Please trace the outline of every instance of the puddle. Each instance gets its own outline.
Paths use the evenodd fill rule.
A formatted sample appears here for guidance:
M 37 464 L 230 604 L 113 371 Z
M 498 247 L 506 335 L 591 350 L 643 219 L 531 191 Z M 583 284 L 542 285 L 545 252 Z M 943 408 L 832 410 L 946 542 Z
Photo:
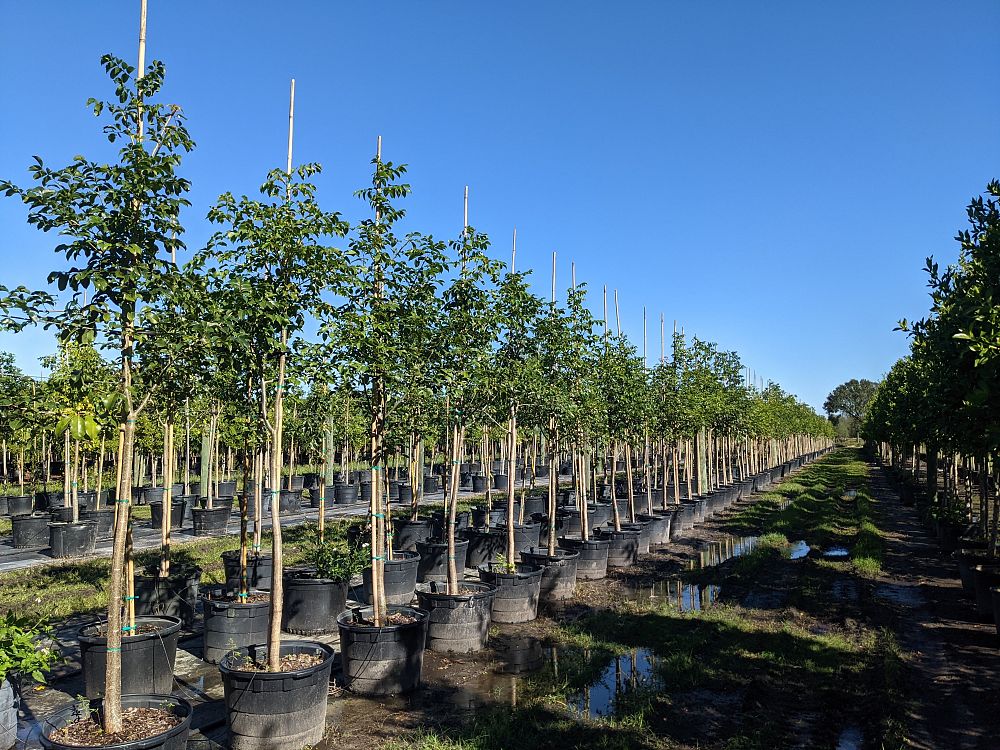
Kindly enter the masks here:
M 790 549 L 790 559 L 794 560 L 803 558 L 809 555 L 810 551 L 810 545 L 804 540 L 799 540 L 792 543 Z
M 919 589 L 915 587 L 905 586 L 893 584 L 880 584 L 875 587 L 874 595 L 875 599 L 890 603 L 908 607 L 917 607 L 923 604 L 924 599 Z
M 836 600 L 851 602 L 856 602 L 860 600 L 860 591 L 856 581 L 849 579 L 838 579 L 833 581 L 831 590 L 831 594 Z
M 614 656 L 598 677 L 585 688 L 568 696 L 567 704 L 571 712 L 581 718 L 596 718 L 612 716 L 621 701 L 631 693 L 641 688 L 656 687 L 660 682 L 657 672 L 658 658 L 649 649 L 641 648 L 633 651 L 629 654 Z
M 629 588 L 629 599 L 638 602 L 649 602 L 664 603 L 683 612 L 700 611 L 709 607 L 717 601 L 721 592 L 721 587 L 716 584 L 701 584 L 691 583 L 678 579 L 668 579 L 647 585 Z
M 729 537 L 719 542 L 711 542 L 698 551 L 698 559 L 688 560 L 688 570 L 694 570 L 719 565 L 731 559 L 749 554 L 756 548 L 759 542 L 759 536 L 749 537 Z
M 854 500 L 857 496 L 857 489 L 846 490 L 843 495 L 843 499 L 848 500 Z
M 850 726 L 845 728 L 839 736 L 837 741 L 836 750 L 861 750 L 863 743 L 863 735 L 859 727 Z
M 846 547 L 838 546 L 834 546 L 823 551 L 822 556 L 825 558 L 837 559 L 835 558 L 847 558 L 850 554 L 848 549 Z

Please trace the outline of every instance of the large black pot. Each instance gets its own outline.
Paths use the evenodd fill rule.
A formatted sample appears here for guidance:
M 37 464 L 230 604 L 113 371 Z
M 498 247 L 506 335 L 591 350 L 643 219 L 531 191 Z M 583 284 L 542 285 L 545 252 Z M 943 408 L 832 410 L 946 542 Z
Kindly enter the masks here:
M 990 588 L 1000 586 L 1000 564 L 978 564 L 973 567 L 973 574 L 976 602 L 976 608 L 978 616 L 985 621 L 993 620 L 993 608 Z
M 225 507 L 215 507 L 211 508 L 192 508 L 193 528 L 194 536 L 205 536 L 226 534 L 228 522 L 230 515 L 230 510 Z
M 162 502 L 165 491 L 163 487 L 148 487 L 142 488 L 141 497 L 141 504 L 148 504 L 152 502 Z
M 297 490 L 280 490 L 279 511 L 282 513 L 298 513 L 301 509 L 302 493 L 301 489 Z
M 121 643 L 121 657 L 122 695 L 170 694 L 173 689 L 173 672 L 181 622 L 177 618 L 162 616 L 142 616 L 135 619 L 138 635 L 123 635 Z M 84 627 L 79 632 L 79 639 L 84 686 L 84 693 L 87 698 L 98 698 L 104 693 L 107 657 L 107 636 L 102 634 L 106 626 L 102 624 Z
M 61 558 L 78 557 L 94 553 L 97 535 L 97 524 L 91 520 L 65 523 L 49 523 L 50 539 L 49 544 L 53 558 Z
M 416 551 L 398 550 L 393 552 L 393 559 L 384 561 L 384 573 L 383 578 L 387 605 L 408 605 L 412 601 L 415 587 L 420 556 Z M 364 601 L 372 604 L 372 568 L 368 567 L 362 571 Z
M 218 483 L 216 491 L 216 495 L 219 497 L 230 497 L 235 496 L 237 487 L 237 481 L 223 481 Z
M 172 497 L 171 502 L 171 529 L 178 529 L 182 527 L 185 514 L 185 502 Z M 149 502 L 151 516 L 150 527 L 158 530 L 162 528 L 163 515 L 163 501 Z
M 447 582 L 448 548 L 447 542 L 431 539 L 418 541 L 415 546 L 420 558 L 417 570 L 417 581 L 422 582 Z M 469 543 L 467 539 L 455 539 L 455 550 L 456 566 L 459 578 L 462 577 L 466 562 Z
M 65 507 L 54 508 L 50 508 L 49 513 L 52 522 L 63 523 L 71 522 L 73 517 L 73 510 L 71 506 L 63 506 Z
M 18 548 L 39 548 L 47 546 L 50 538 L 49 525 L 52 517 L 47 513 L 42 514 L 20 515 L 12 517 L 12 525 L 13 547 Z
M 515 524 L 514 529 L 514 543 L 515 553 L 527 550 L 538 545 L 540 539 L 541 525 L 538 523 L 528 523 L 524 524 Z M 506 524 L 496 527 L 506 540 L 508 532 Z
M 283 582 L 284 598 L 282 629 L 292 634 L 319 634 L 332 632 L 335 627 L 335 617 L 346 608 L 347 590 L 347 582 L 314 577 L 301 573 L 287 573 Z
M 472 475 L 472 489 L 473 493 L 485 493 L 488 483 L 488 477 L 481 475 Z
M 530 621 L 536 619 L 543 569 L 539 565 L 517 564 L 513 572 L 508 572 L 507 567 L 489 563 L 478 566 L 480 578 L 483 582 L 495 586 L 497 590 L 494 596 L 491 616 L 494 622 L 505 623 L 517 623 Z
M 339 484 L 335 485 L 334 496 L 336 504 L 355 504 L 359 502 L 358 487 L 352 484 Z
M 179 723 L 159 735 L 140 741 L 102 746 L 106 750 L 186 750 L 193 710 L 191 703 L 166 691 L 162 694 L 126 695 L 121 696 L 121 706 L 123 710 L 134 708 L 153 708 L 167 711 L 180 719 Z M 39 740 L 45 750 L 79 750 L 79 745 L 68 745 L 51 739 L 54 733 L 65 726 L 89 717 L 100 717 L 103 712 L 102 700 L 92 700 L 84 706 L 79 700 L 66 705 L 46 717 L 42 722 Z
M 88 509 L 79 511 L 79 517 L 81 521 L 91 521 L 95 523 L 97 536 L 102 537 L 110 535 L 113 531 L 115 512 L 113 509 L 100 508 L 102 509 Z
M 550 601 L 565 600 L 573 597 L 576 589 L 577 567 L 580 556 L 579 552 L 556 548 L 554 555 L 548 555 L 548 547 L 534 547 L 521 552 L 521 559 L 526 563 L 539 566 L 543 569 L 540 587 L 540 594 L 542 598 Z
M 27 515 L 32 513 L 34 502 L 32 496 L 7 496 L 6 500 L 7 504 L 6 514 L 8 514 L 12 517 L 19 515 Z
M 416 542 L 431 538 L 434 534 L 434 519 L 420 518 L 415 521 L 404 518 L 394 518 L 392 522 L 394 533 L 393 540 L 395 549 L 410 551 L 416 551 Z
M 648 541 L 649 547 L 661 546 L 669 541 L 669 534 L 671 517 L 655 513 L 651 515 L 643 513 L 637 515 L 638 521 L 647 524 L 647 528 L 649 537 Z
M 437 476 L 423 476 L 423 490 L 425 494 L 429 494 L 437 492 L 440 490 L 438 478 Z
M 280 646 L 281 654 L 313 654 L 322 657 L 322 662 L 308 668 L 289 672 L 274 672 L 247 670 L 245 658 L 266 661 L 267 647 L 252 647 L 240 654 L 227 655 L 219 664 L 224 687 L 230 750 L 290 750 L 314 746 L 322 740 L 326 726 L 325 722 L 331 672 L 334 658 L 334 651 L 326 644 L 310 641 L 283 641 Z
M 225 587 L 212 587 L 202 598 L 204 620 L 203 643 L 203 658 L 206 662 L 218 664 L 228 652 L 266 644 L 268 632 L 270 603 L 267 599 L 251 602 L 241 602 L 237 597 L 238 590 Z
M 987 564 L 991 559 L 985 549 L 973 548 L 959 548 L 953 555 L 957 563 L 964 594 L 971 598 L 975 598 L 975 588 L 973 567 L 978 564 Z
M 471 528 L 466 531 L 466 536 L 468 540 L 468 547 L 465 564 L 467 568 L 475 569 L 484 564 L 495 562 L 500 554 L 504 554 L 506 550 L 506 534 L 500 532 L 494 528 L 479 529 Z
M 248 588 L 262 590 L 270 590 L 272 581 L 273 561 L 270 555 L 258 553 L 247 552 L 247 568 Z M 231 550 L 220 554 L 224 565 L 226 580 L 226 587 L 230 589 L 240 589 L 240 550 Z
M 376 627 L 355 621 L 355 611 L 345 611 L 337 617 L 340 639 L 343 672 L 346 685 L 353 692 L 363 695 L 386 695 L 407 693 L 417 688 L 420 682 L 424 649 L 427 638 L 428 612 L 410 607 L 389 607 L 390 615 L 398 613 L 414 619 L 405 624 Z M 373 615 L 371 606 L 358 611 L 362 619 L 370 619 Z
M 616 531 L 608 528 L 599 530 L 600 537 L 610 542 L 607 567 L 611 568 L 632 566 L 637 561 L 638 556 L 640 529 Z
M 578 552 L 579 556 L 577 562 L 577 580 L 599 580 L 606 577 L 608 565 L 609 553 L 611 543 L 610 539 L 595 538 L 584 540 L 578 537 L 560 537 L 558 543 L 561 548 Z
M 469 653 L 480 651 L 486 646 L 491 619 L 491 610 L 495 587 L 484 583 L 460 582 L 460 594 L 448 595 L 446 586 L 435 581 L 418 585 L 416 591 L 418 606 L 428 613 L 427 648 L 436 652 Z
M 200 594 L 200 580 L 202 572 L 200 568 L 180 568 L 174 567 L 167 578 L 160 578 L 155 568 L 135 577 L 135 612 L 140 615 L 166 616 L 179 619 L 187 628 L 194 624 L 197 604 Z
M 400 504 L 409 506 L 412 505 L 413 499 L 413 493 L 412 486 L 408 484 L 400 484 L 398 491 L 398 501 Z

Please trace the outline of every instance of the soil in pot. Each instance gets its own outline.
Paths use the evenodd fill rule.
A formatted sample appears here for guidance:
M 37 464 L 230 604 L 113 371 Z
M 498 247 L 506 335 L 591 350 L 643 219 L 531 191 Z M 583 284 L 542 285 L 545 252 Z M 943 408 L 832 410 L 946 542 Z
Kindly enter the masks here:
M 336 628 L 336 617 L 346 608 L 347 592 L 347 582 L 315 577 L 308 572 L 288 572 L 283 583 L 284 593 L 284 602 L 282 618 L 282 629 L 292 634 L 319 634 L 331 632 Z
M 491 610 L 495 587 L 484 583 L 460 582 L 458 594 L 448 595 L 445 583 L 429 582 L 417 585 L 416 594 L 419 608 L 428 613 L 427 636 L 426 648 L 436 652 L 470 653 L 482 650 L 487 643 L 491 619 Z
M 255 554 L 248 551 L 247 558 L 247 571 L 248 585 L 249 589 L 270 590 L 271 586 L 273 565 L 271 556 L 259 553 Z M 226 579 L 226 588 L 234 590 L 238 590 L 240 586 L 240 550 L 231 550 L 221 553 Z
M 543 600 L 558 601 L 572 598 L 576 592 L 577 567 L 580 556 L 579 552 L 561 549 L 556 549 L 555 555 L 549 555 L 547 547 L 534 547 L 521 552 L 521 559 L 526 563 L 539 566 L 543 569 L 540 587 L 540 595 Z
M 99 723 L 103 708 L 100 700 L 92 700 L 89 704 L 78 702 L 66 705 L 47 717 L 42 723 L 40 740 L 43 748 L 55 750 L 88 746 L 95 747 L 134 748 L 138 750 L 185 750 L 193 711 L 192 706 L 185 700 L 167 693 L 140 695 L 123 695 L 121 700 L 123 712 L 123 731 L 109 736 L 104 733 Z
M 268 592 L 250 591 L 245 599 L 239 599 L 238 590 L 232 590 L 225 587 L 214 587 L 205 593 L 202 599 L 204 616 L 203 649 L 203 660 L 217 665 L 226 654 L 233 651 L 266 644 L 269 620 L 270 597 Z
M 417 569 L 417 582 L 447 582 L 448 547 L 447 542 L 435 539 L 417 541 L 416 546 L 420 559 Z M 461 576 L 466 563 L 469 541 L 464 539 L 455 539 L 455 546 L 456 568 Z
M 232 750 L 294 750 L 315 745 L 321 741 L 324 735 L 327 703 L 334 653 L 326 644 L 309 641 L 285 641 L 280 644 L 282 672 L 266 671 L 267 647 L 254 647 L 224 657 L 218 665 L 222 674 L 228 726 L 230 734 L 228 747 Z
M 49 523 L 50 537 L 49 545 L 53 557 L 58 558 L 78 557 L 94 553 L 97 535 L 97 524 L 92 521 L 80 521 L 73 523 Z
M 584 540 L 578 537 L 560 537 L 558 543 L 561 548 L 578 552 L 579 556 L 577 562 L 577 580 L 599 580 L 605 578 L 607 573 L 609 553 L 611 543 L 610 539 L 595 538 Z
M 491 584 L 497 588 L 491 612 L 492 620 L 499 623 L 516 623 L 532 621 L 536 618 L 540 592 L 540 587 L 543 570 L 539 565 L 517 564 L 512 571 L 506 565 L 490 564 L 480 565 L 478 569 L 481 581 Z
M 341 613 L 337 620 L 340 636 L 343 673 L 346 686 L 353 692 L 363 695 L 387 695 L 408 693 L 417 688 L 420 682 L 424 650 L 427 637 L 428 612 L 410 607 L 389 607 L 389 624 L 379 627 L 371 626 L 372 608 L 366 607 Z
M 13 547 L 18 548 L 40 548 L 48 545 L 50 536 L 49 527 L 51 516 L 47 513 L 40 514 L 22 515 L 12 517 L 12 525 Z
M 121 649 L 122 671 L 122 695 L 169 694 L 173 688 L 173 671 L 181 622 L 176 617 L 136 617 L 136 634 L 123 635 Z M 79 638 L 84 686 L 84 694 L 89 698 L 98 698 L 104 693 L 107 650 L 106 626 L 101 624 L 84 627 L 79 632 Z
M 201 569 L 176 566 L 171 567 L 170 575 L 165 578 L 160 577 L 156 568 L 148 569 L 143 574 L 135 575 L 136 615 L 160 615 L 179 619 L 185 627 L 191 628 L 195 621 L 196 609 L 200 591 Z
M 412 601 L 416 582 L 420 556 L 417 552 L 402 550 L 395 550 L 391 559 L 384 560 L 384 582 L 386 601 L 389 605 L 408 605 Z M 372 603 L 372 570 L 369 566 L 362 571 L 363 585 L 363 596 L 366 603 Z

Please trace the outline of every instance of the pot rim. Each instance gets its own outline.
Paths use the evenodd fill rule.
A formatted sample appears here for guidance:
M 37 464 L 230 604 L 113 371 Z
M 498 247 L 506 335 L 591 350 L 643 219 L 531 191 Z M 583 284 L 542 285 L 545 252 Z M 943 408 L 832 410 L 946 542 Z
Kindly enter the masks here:
M 270 672 L 251 670 L 239 670 L 228 666 L 226 662 L 232 658 L 232 654 L 228 653 L 219 661 L 218 668 L 223 675 L 253 676 L 254 679 L 272 680 L 293 677 L 304 677 L 315 673 L 326 667 L 333 660 L 335 653 L 329 645 L 319 641 L 295 641 L 285 640 L 279 646 L 279 654 L 284 649 L 290 647 L 314 648 L 322 651 L 326 657 L 320 663 L 303 669 L 283 672 Z M 248 649 L 240 649 L 239 652 L 246 652 Z
M 193 716 L 193 708 L 190 702 L 179 696 L 154 693 L 152 694 L 133 694 L 121 696 L 123 703 L 129 698 L 140 698 L 152 701 L 162 699 L 162 703 L 171 708 L 165 708 L 181 718 L 180 723 L 157 735 L 141 740 L 97 746 L 96 750 L 141 750 L 165 744 L 165 740 L 183 732 L 190 731 L 190 723 Z M 43 745 L 53 748 L 77 749 L 87 747 L 91 750 L 96 749 L 92 746 L 72 745 L 51 740 L 49 734 L 62 726 L 55 727 L 46 716 L 41 723 L 41 734 L 44 741 Z M 58 708 L 48 716 L 66 713 L 74 718 L 78 718 L 77 703 L 73 702 Z M 90 704 L 100 707 L 103 703 L 103 699 L 93 699 Z M 178 714 L 178 709 L 183 710 L 183 714 Z
M 129 639 L 129 643 L 137 643 L 145 640 L 160 639 L 170 636 L 180 631 L 182 623 L 180 618 L 167 615 L 140 615 L 135 618 L 136 623 L 154 621 L 167 621 L 166 627 L 151 633 L 123 634 L 122 640 Z M 84 631 L 108 625 L 105 621 L 81 627 L 78 632 L 78 638 L 81 645 L 86 644 L 92 646 L 107 646 L 107 636 L 89 635 Z
M 394 625 L 385 625 L 378 627 L 371 625 L 360 625 L 353 622 L 355 609 L 347 609 L 337 615 L 336 620 L 338 628 L 343 628 L 350 631 L 359 632 L 380 632 L 400 630 L 421 627 L 429 620 L 429 613 L 421 608 L 400 605 L 394 606 L 390 605 L 387 609 L 390 614 L 397 612 L 404 611 L 417 617 L 414 622 Z M 363 613 L 374 611 L 370 604 L 356 609 L 358 609 Z

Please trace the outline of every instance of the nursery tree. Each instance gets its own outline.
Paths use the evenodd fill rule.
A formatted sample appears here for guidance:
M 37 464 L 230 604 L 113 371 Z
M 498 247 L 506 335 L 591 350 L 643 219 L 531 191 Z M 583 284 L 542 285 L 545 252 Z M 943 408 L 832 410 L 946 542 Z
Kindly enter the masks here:
M 29 170 L 35 186 L 24 188 L 3 179 L 0 190 L 17 197 L 28 207 L 28 222 L 45 232 L 54 231 L 64 239 L 54 248 L 70 265 L 52 271 L 47 279 L 68 297 L 20 287 L 11 291 L 0 285 L 0 311 L 7 326 L 18 329 L 33 322 L 56 330 L 61 340 L 96 341 L 115 352 L 120 367 L 116 392 L 120 456 L 131 456 L 136 419 L 146 405 L 146 399 L 137 400 L 133 380 L 136 351 L 159 342 L 137 323 L 141 308 L 164 295 L 179 281 L 169 255 L 182 247 L 179 211 L 187 204 L 188 181 L 177 174 L 182 154 L 193 148 L 180 107 L 156 101 L 164 79 L 164 65 L 155 61 L 145 69 L 141 47 L 138 71 L 110 54 L 101 59 L 115 89 L 115 98 L 106 102 L 88 100 L 95 115 L 105 117 L 104 132 L 110 143 L 120 145 L 116 162 L 103 163 L 76 156 L 68 166 L 52 170 L 38 156 Z M 118 481 L 119 512 L 116 517 L 109 591 L 107 672 L 103 721 L 106 732 L 121 731 L 120 678 L 125 556 L 132 477 L 131 460 L 122 460 Z

